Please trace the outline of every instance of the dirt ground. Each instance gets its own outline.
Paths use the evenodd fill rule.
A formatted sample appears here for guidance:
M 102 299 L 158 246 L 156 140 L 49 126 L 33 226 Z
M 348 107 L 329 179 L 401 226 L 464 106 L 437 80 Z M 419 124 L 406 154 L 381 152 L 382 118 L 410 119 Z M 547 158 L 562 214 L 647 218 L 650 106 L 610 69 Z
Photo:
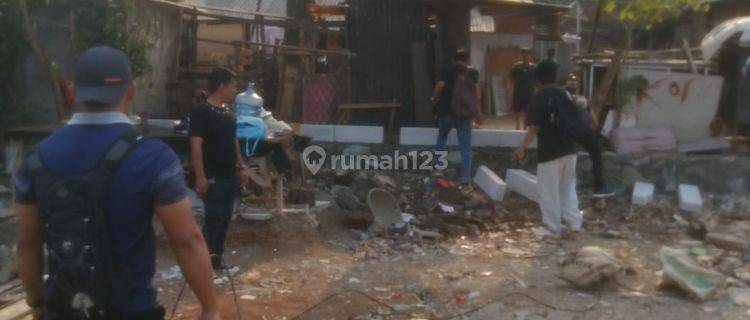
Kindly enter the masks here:
M 531 230 L 539 224 L 539 212 L 534 203 L 510 193 L 504 202 L 499 224 L 475 238 L 447 238 L 437 241 L 416 240 L 405 236 L 369 237 L 341 226 L 334 206 L 317 212 L 318 227 L 304 216 L 291 213 L 267 222 L 234 221 L 230 231 L 226 260 L 240 270 L 233 277 L 242 319 L 588 319 L 749 319 L 750 310 L 734 305 L 726 296 L 700 303 L 679 291 L 662 291 L 657 288 L 661 266 L 657 253 L 663 244 L 677 247 L 696 245 L 686 234 L 686 228 L 675 223 L 671 217 L 675 209 L 670 205 L 633 211 L 625 198 L 593 202 L 589 199 L 581 199 L 586 221 L 587 234 L 560 243 L 541 241 Z M 611 249 L 629 270 L 628 274 L 591 289 L 579 290 L 559 278 L 560 264 L 569 253 L 591 244 Z M 158 269 L 155 281 L 169 318 L 182 283 L 180 279 L 165 279 L 163 274 L 176 264 L 163 239 L 159 244 Z M 224 319 L 239 319 L 231 287 L 228 280 L 218 286 Z M 177 309 L 174 319 L 194 319 L 199 310 L 195 297 L 187 290 Z

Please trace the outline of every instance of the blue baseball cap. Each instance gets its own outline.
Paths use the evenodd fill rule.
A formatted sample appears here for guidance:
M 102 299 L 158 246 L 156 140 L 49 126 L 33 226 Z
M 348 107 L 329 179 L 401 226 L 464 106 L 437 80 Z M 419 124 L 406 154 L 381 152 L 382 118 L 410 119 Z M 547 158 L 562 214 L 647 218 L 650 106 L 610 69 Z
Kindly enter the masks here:
M 76 106 L 87 101 L 112 104 L 119 102 L 131 82 L 130 64 L 127 56 L 120 50 L 107 46 L 98 46 L 86 50 L 81 55 L 75 67 L 75 78 Z

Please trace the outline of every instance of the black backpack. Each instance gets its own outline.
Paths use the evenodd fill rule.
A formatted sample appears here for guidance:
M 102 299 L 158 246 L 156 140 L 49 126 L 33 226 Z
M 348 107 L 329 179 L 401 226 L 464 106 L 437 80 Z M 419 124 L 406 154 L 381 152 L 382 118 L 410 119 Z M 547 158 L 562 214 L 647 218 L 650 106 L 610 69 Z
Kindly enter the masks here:
M 549 121 L 558 133 L 563 142 L 580 142 L 587 133 L 592 129 L 587 119 L 583 109 L 576 104 L 568 93 L 564 89 L 554 86 L 549 86 L 540 90 L 537 94 L 547 106 L 550 113 Z
M 469 68 L 464 66 L 460 66 L 452 90 L 452 100 L 450 104 L 451 109 L 456 116 L 462 118 L 469 118 L 477 116 L 479 113 L 479 98 L 477 95 L 477 84 L 469 77 Z
M 38 151 L 34 151 L 27 159 L 26 165 L 32 177 L 38 204 L 38 211 L 46 247 L 49 278 L 48 282 L 51 286 L 51 291 L 45 304 L 45 319 L 117 319 L 112 306 L 128 292 L 128 288 L 116 287 L 114 277 L 122 277 L 121 268 L 114 257 L 112 242 L 108 229 L 105 211 L 113 177 L 121 161 L 141 143 L 142 139 L 131 127 L 111 146 L 94 168 L 82 174 L 65 178 L 57 176 L 45 167 Z

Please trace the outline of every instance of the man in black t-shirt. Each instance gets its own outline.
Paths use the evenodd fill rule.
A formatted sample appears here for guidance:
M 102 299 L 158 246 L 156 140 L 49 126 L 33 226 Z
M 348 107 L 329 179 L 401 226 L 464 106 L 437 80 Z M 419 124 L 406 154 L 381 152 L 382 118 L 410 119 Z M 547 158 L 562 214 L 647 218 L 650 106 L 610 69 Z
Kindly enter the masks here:
M 229 106 L 234 100 L 237 90 L 237 83 L 232 72 L 223 68 L 214 68 L 208 78 L 208 99 L 194 108 L 191 114 L 189 132 L 192 162 L 195 170 L 195 187 L 197 192 L 204 200 L 206 216 L 203 231 L 215 270 L 227 269 L 222 257 L 226 235 L 233 211 L 238 177 L 243 180 L 248 176 L 237 138 L 236 118 Z
M 455 115 L 451 105 L 453 98 L 454 87 L 458 77 L 461 72 L 467 72 L 468 78 L 476 84 L 478 84 L 478 71 L 469 66 L 469 54 L 466 50 L 458 49 L 454 57 L 456 62 L 442 69 L 439 80 L 435 87 L 431 101 L 436 108 L 436 113 L 439 130 L 436 147 L 436 151 L 447 151 L 446 146 L 448 135 L 454 127 L 456 130 L 461 156 L 461 165 L 460 182 L 467 183 L 471 181 L 472 155 L 471 145 L 472 127 L 472 120 L 476 120 L 480 125 L 482 121 L 481 113 L 474 118 L 460 117 Z M 481 96 L 477 85 L 476 93 L 476 97 Z
M 514 117 L 516 122 L 516 131 L 525 128 L 524 121 L 525 114 L 527 113 L 529 104 L 534 90 L 534 73 L 536 67 L 532 61 L 533 55 L 530 48 L 522 48 L 522 61 L 516 62 L 510 70 L 510 77 L 508 85 L 512 94 L 511 103 L 511 113 Z
M 557 67 L 552 64 L 541 64 L 537 67 L 536 74 L 537 79 L 545 88 L 532 97 L 527 121 L 528 131 L 523 143 L 513 154 L 514 159 L 519 160 L 525 158 L 529 144 L 538 136 L 538 155 L 537 178 L 540 208 L 542 212 L 544 228 L 536 234 L 558 238 L 562 231 L 562 221 L 566 222 L 574 232 L 582 232 L 582 216 L 579 210 L 579 205 L 576 190 L 576 156 L 575 141 L 563 138 L 558 125 L 553 123 L 562 117 L 555 117 L 556 112 L 560 112 L 565 108 L 559 108 L 557 104 L 565 102 L 560 100 L 561 95 L 555 94 L 554 90 L 546 90 L 548 86 L 553 86 L 557 75 Z M 577 112 L 577 110 L 571 109 L 567 112 Z

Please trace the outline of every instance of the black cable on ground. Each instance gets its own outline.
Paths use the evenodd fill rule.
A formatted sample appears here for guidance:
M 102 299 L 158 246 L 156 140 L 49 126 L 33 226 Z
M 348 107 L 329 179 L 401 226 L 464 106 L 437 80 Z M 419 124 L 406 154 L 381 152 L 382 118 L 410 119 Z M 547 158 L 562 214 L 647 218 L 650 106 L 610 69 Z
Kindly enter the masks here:
M 539 299 L 529 294 L 522 292 L 511 292 L 501 297 L 490 302 L 455 315 L 434 319 L 443 320 L 450 320 L 459 318 L 475 312 L 493 303 L 501 301 L 513 296 L 522 296 L 547 308 L 559 311 L 584 314 L 591 311 L 600 303 L 602 296 L 602 291 L 598 290 L 595 302 L 583 309 L 571 309 L 554 306 Z M 386 303 L 379 300 L 360 290 L 347 290 L 331 294 L 326 297 L 297 315 L 291 318 L 291 320 L 296 320 L 333 298 L 341 295 L 345 293 L 356 293 L 363 296 L 376 303 L 387 308 L 392 312 L 395 312 L 395 308 Z M 403 312 L 397 312 L 391 315 L 411 315 L 411 313 Z
M 452 316 L 440 318 L 438 319 L 443 320 L 450 320 L 459 318 L 468 315 L 486 307 L 491 304 L 504 300 L 509 297 L 514 296 L 521 296 L 526 298 L 534 302 L 547 308 L 559 311 L 574 313 L 578 313 L 582 314 L 590 312 L 592 310 L 600 303 L 602 294 L 600 289 L 597 293 L 597 297 L 595 302 L 585 308 L 581 309 L 571 309 L 558 307 L 547 303 L 529 294 L 522 292 L 512 292 L 490 302 Z

